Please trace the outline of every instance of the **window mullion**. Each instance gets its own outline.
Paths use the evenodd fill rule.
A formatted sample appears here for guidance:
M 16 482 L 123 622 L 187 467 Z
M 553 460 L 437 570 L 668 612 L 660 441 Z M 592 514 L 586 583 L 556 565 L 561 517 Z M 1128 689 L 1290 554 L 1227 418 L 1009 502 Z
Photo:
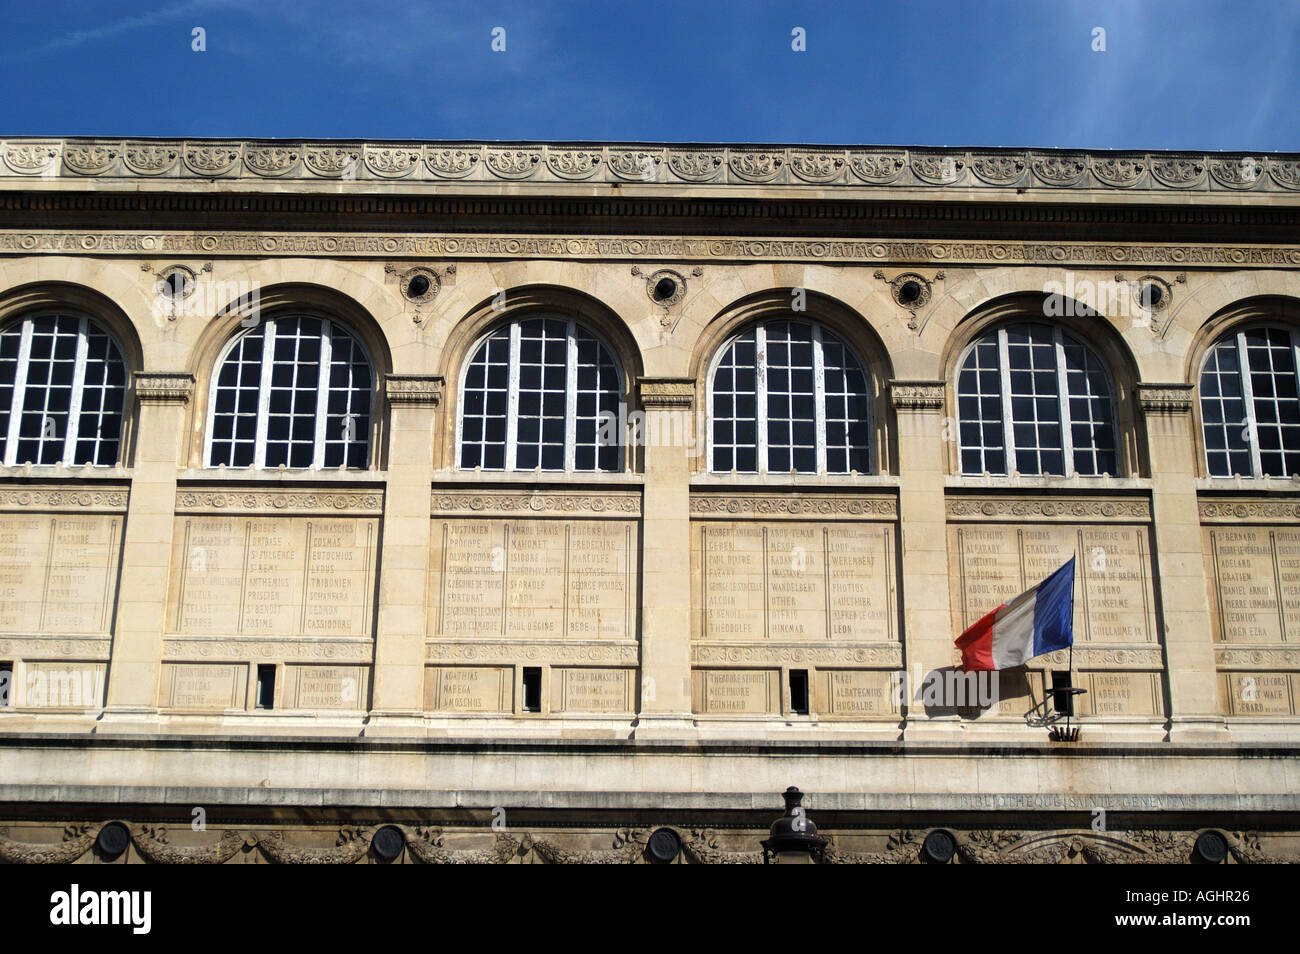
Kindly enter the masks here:
M 87 319 L 83 315 L 78 322 L 77 342 L 75 351 L 74 368 L 62 459 L 64 466 L 72 466 L 75 454 L 75 450 L 79 427 L 79 420 L 83 399 L 83 393 L 87 356 Z M 94 462 L 94 451 L 90 462 Z
M 31 344 L 34 322 L 30 318 L 23 321 L 20 337 L 20 343 L 11 407 L 4 464 L 11 466 L 15 464 L 16 460 L 22 412 L 24 404 L 28 368 L 30 360 Z
M 816 473 L 821 474 L 827 473 L 827 434 L 825 409 L 826 397 L 825 392 L 823 344 L 820 325 L 812 325 L 813 352 L 815 437 L 816 449 Z M 846 449 L 846 466 L 848 453 Z
M 999 373 L 1002 415 L 1004 431 L 1004 472 L 1009 476 L 1018 470 L 1015 451 L 1010 378 L 1011 374 L 1006 329 L 1001 327 L 997 332 L 998 338 Z
M 1262 477 L 1262 465 L 1260 452 L 1253 391 L 1246 340 L 1244 331 L 1238 331 L 1236 337 L 1239 365 L 1242 381 L 1243 404 L 1245 418 L 1243 422 L 1246 432 L 1251 457 L 1252 477 Z
M 519 368 L 520 350 L 520 322 L 514 322 L 510 325 L 509 334 L 507 426 L 505 466 L 505 471 L 515 471 L 516 461 L 520 372 Z
M 767 378 L 767 362 L 765 326 L 761 324 L 756 327 L 755 339 L 756 349 L 755 365 L 756 377 L 757 459 L 757 473 L 765 475 L 768 471 Z
M 1056 326 L 1053 330 L 1053 340 L 1058 379 L 1057 385 L 1058 397 L 1058 414 L 1060 422 L 1064 472 L 1065 477 L 1073 476 L 1076 471 L 1074 460 L 1071 420 L 1068 403 L 1069 398 L 1065 357 L 1062 331 Z
M 572 472 L 575 468 L 576 422 L 577 404 L 577 347 L 574 322 L 571 320 L 567 323 L 566 348 L 565 395 L 565 429 L 564 468 L 566 472 Z M 599 373 L 599 354 L 597 360 L 597 373 Z
M 331 374 L 332 346 L 332 323 L 328 321 L 321 321 L 322 331 L 318 367 L 319 371 L 317 393 L 313 458 L 312 468 L 321 470 L 324 466 L 325 448 L 327 437 L 329 382 Z M 343 465 L 347 463 L 347 443 L 344 439 L 343 450 Z M 342 424 L 344 431 L 341 437 L 345 439 L 347 435 L 347 420 L 345 415 Z
M 269 411 L 269 398 L 271 387 L 275 348 L 275 321 L 267 318 L 264 328 L 259 380 L 258 403 L 255 438 L 255 452 L 253 465 L 256 469 L 265 467 Z

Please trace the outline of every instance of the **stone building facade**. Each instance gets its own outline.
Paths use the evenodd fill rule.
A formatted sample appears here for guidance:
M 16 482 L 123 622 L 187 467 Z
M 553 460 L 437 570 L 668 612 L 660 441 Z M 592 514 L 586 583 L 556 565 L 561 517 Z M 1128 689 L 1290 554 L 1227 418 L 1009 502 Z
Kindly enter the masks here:
M 1300 156 L 792 146 L 7 139 L 0 147 L 0 679 L 8 688 L 0 716 L 0 859 L 101 861 L 754 861 L 787 786 L 798 785 L 835 861 L 917 861 L 927 832 L 948 830 L 958 862 L 1272 860 L 1300 857 L 1300 400 Z M 955 635 L 1075 556 L 1075 647 L 983 681 L 959 676 Z M 1077 741 L 1051 733 L 1064 673 L 1075 689 Z

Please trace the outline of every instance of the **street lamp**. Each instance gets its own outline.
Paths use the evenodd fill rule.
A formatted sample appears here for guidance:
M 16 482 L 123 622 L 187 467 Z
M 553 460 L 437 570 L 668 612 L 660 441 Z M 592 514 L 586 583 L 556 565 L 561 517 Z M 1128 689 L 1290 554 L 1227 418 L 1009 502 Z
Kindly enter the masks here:
M 762 842 L 764 863 L 791 864 L 805 864 L 822 863 L 827 842 L 817 834 L 816 826 L 807 816 L 802 804 L 804 794 L 797 787 L 791 786 L 783 793 L 786 813 L 771 824 L 769 838 Z

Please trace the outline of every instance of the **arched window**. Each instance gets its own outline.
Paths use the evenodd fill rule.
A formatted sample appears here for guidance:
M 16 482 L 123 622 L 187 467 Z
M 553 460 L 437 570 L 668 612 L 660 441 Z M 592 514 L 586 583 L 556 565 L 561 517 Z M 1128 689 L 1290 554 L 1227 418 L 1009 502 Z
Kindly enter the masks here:
M 765 473 L 871 473 L 870 400 L 864 368 L 848 346 L 818 324 L 789 321 L 772 321 L 753 327 L 731 339 L 719 353 L 710 381 L 711 435 L 711 469 L 716 472 Z
M 1300 397 L 1297 386 L 1297 368 L 1300 364 L 1300 333 L 1285 328 L 1261 327 L 1233 331 L 1220 338 L 1207 354 L 1200 377 L 1200 403 L 1208 473 L 1213 477 L 1250 476 L 1288 476 L 1300 473 Z
M 619 420 L 622 395 L 621 374 L 612 353 L 599 339 L 574 321 L 556 318 L 535 318 L 516 321 L 487 335 L 473 351 L 464 374 L 458 436 L 460 468 L 489 470 L 618 471 L 623 465 Z
M 93 465 L 111 466 L 118 463 L 127 372 L 119 348 L 110 335 L 84 315 L 50 314 L 28 317 L 7 326 L 0 336 L 0 458 L 6 465 L 36 464 Z
M 957 383 L 961 469 L 964 474 L 1007 474 L 1010 470 L 1029 475 L 1097 475 L 1118 473 L 1112 387 L 1104 363 L 1091 349 L 1054 326 L 1027 323 L 1001 327 L 980 337 L 970 346 L 960 366 Z
M 341 325 L 328 319 L 302 315 L 289 315 L 264 319 L 230 343 L 221 357 L 213 383 L 206 458 L 210 466 L 320 469 L 342 467 L 364 469 L 368 464 L 373 382 L 372 366 L 363 346 Z

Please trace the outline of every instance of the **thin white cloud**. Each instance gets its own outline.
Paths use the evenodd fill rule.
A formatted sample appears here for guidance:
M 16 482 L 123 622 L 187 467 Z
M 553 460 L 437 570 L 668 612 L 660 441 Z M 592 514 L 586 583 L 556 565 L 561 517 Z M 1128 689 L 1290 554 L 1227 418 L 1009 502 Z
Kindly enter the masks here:
M 75 31 L 53 39 L 43 44 L 25 48 L 2 58 L 11 61 L 29 60 L 113 38 L 139 29 L 153 26 L 182 16 L 201 13 L 216 8 L 230 5 L 228 0 L 186 0 L 150 12 L 120 19 L 98 27 Z

